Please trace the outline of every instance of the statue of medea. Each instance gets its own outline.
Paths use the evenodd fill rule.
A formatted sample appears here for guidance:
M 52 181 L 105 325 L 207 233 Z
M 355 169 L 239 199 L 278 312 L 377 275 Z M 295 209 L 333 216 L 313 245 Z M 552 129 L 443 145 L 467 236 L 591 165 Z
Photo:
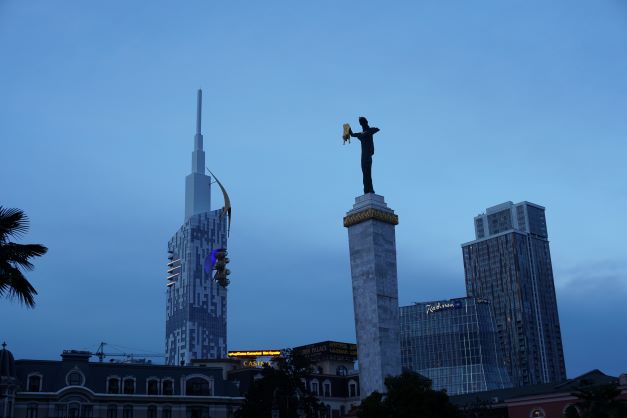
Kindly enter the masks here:
M 372 168 L 372 156 L 374 153 L 373 135 L 380 131 L 378 128 L 369 126 L 368 121 L 365 117 L 361 116 L 359 119 L 359 123 L 362 128 L 362 132 L 354 133 L 349 124 L 344 124 L 343 138 L 346 143 L 347 139 L 350 143 L 350 137 L 355 137 L 361 141 L 361 166 L 363 177 L 364 194 L 371 193 L 375 193 L 373 188 L 371 172 Z

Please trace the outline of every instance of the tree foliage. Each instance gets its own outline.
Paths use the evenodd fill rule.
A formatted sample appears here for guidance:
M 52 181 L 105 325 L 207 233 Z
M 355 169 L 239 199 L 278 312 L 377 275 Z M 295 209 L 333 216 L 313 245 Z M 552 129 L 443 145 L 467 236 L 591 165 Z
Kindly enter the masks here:
M 579 400 L 577 404 L 581 412 L 578 416 L 581 418 L 627 418 L 627 403 L 619 398 L 621 393 L 616 384 L 608 384 L 596 386 L 590 386 L 583 384 L 574 394 Z M 571 413 L 574 418 L 576 416 Z
M 311 375 L 313 371 L 311 363 L 308 359 L 295 354 L 290 350 L 285 350 L 282 357 L 275 360 L 275 367 L 264 367 L 262 371 L 262 378 L 255 381 L 247 392 L 243 407 L 235 414 L 239 418 L 267 418 L 272 416 L 272 411 L 278 411 L 280 418 L 297 418 L 303 415 L 307 417 L 317 417 L 319 412 L 324 410 L 318 400 L 306 387 L 302 380 Z
M 28 231 L 28 218 L 23 211 L 13 208 L 5 208 L 0 205 L 0 297 L 5 296 L 11 298 L 16 298 L 22 303 L 31 308 L 35 306 L 34 296 L 38 293 L 23 274 L 23 270 L 29 271 L 33 269 L 31 259 L 45 254 L 48 250 L 45 246 L 38 244 L 18 244 L 10 241 L 11 238 L 19 238 Z
M 432 389 L 431 381 L 415 373 L 406 371 L 399 376 L 385 378 L 385 385 L 388 393 L 384 396 L 378 392 L 374 392 L 362 401 L 358 413 L 360 418 L 457 418 L 462 417 L 457 407 L 450 403 L 446 391 L 436 391 Z

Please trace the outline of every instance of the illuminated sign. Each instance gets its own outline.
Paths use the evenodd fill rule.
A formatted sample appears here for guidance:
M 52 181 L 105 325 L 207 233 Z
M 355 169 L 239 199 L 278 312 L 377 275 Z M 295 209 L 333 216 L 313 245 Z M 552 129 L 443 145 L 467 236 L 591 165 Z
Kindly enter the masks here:
M 277 357 L 281 356 L 281 350 L 253 350 L 249 351 L 228 351 L 228 357 L 236 358 L 241 357 Z
M 453 309 L 457 309 L 462 307 L 462 302 L 458 300 L 453 301 L 445 302 L 438 302 L 434 304 L 426 304 L 426 313 L 428 314 L 436 312 L 443 310 Z
M 355 344 L 330 341 L 317 343 L 294 348 L 294 353 L 305 357 L 315 362 L 325 360 L 331 360 L 351 362 L 357 359 L 357 347 Z
M 270 367 L 272 363 L 268 361 L 247 360 L 243 362 L 243 366 L 246 367 L 254 367 L 258 368 L 266 366 Z

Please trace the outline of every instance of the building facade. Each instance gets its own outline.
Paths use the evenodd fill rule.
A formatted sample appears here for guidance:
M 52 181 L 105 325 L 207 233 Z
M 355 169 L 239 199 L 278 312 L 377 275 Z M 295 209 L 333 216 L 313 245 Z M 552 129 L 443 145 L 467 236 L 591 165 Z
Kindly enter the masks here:
M 5 418 L 232 418 L 244 401 L 236 385 L 226 378 L 228 369 L 219 366 L 207 367 L 155 365 L 151 364 L 89 362 L 90 353 L 66 349 L 62 355 L 62 361 L 36 360 L 14 360 L 12 372 L 3 371 L 5 380 L 12 380 L 12 391 L 10 397 L 0 396 L 0 417 Z
M 508 372 L 515 386 L 557 382 L 566 378 L 561 335 L 544 207 L 528 202 L 517 203 L 508 202 L 490 208 L 474 219 L 476 239 L 462 245 L 466 285 L 468 296 L 487 299 L 491 302 L 495 315 L 497 338 Z
M 474 298 L 459 298 L 450 300 L 421 303 L 400 307 L 401 351 L 401 363 L 403 368 L 417 372 L 431 380 L 435 390 L 446 389 L 449 395 L 455 395 L 510 387 L 511 383 L 505 368 L 497 345 L 494 319 L 490 305 L 486 300 Z
M 194 138 L 194 149 L 192 155 L 192 173 L 186 177 L 185 202 L 185 219 L 183 224 L 170 240 L 168 244 L 168 277 L 166 303 L 166 339 L 165 343 L 166 363 L 170 365 L 188 364 L 194 359 L 221 359 L 227 357 L 227 290 L 212 279 L 209 261 L 212 250 L 227 248 L 227 217 L 222 209 L 211 211 L 211 177 L 205 174 L 205 156 L 201 131 L 201 112 L 202 94 L 199 89 L 198 96 L 196 134 Z
M 584 416 L 586 412 L 586 404 L 576 395 L 581 391 L 596 391 L 602 389 L 606 393 L 608 387 L 613 387 L 616 391 L 614 402 L 623 404 L 623 411 L 627 411 L 627 374 L 622 374 L 618 377 L 609 376 L 596 369 L 577 377 L 558 383 L 548 383 L 505 389 L 489 391 L 474 394 L 453 396 L 449 399 L 462 410 L 465 416 L 470 416 L 486 418 L 562 418 L 576 416 Z M 616 415 L 608 415 L 618 417 L 626 416 L 615 411 Z
M 354 367 L 357 359 L 357 348 L 355 344 L 333 341 L 325 341 L 293 348 L 292 354 L 307 358 L 312 364 L 313 373 L 301 379 L 301 388 L 303 392 L 313 395 L 319 400 L 323 409 L 320 413 L 319 418 L 338 418 L 347 416 L 360 402 L 359 371 Z M 228 352 L 232 357 L 236 357 L 239 361 L 238 367 L 229 373 L 229 378 L 237 384 L 242 395 L 246 394 L 255 380 L 262 377 L 262 367 L 267 365 L 273 367 L 277 365 L 273 362 L 282 354 L 277 354 L 277 350 L 247 350 Z

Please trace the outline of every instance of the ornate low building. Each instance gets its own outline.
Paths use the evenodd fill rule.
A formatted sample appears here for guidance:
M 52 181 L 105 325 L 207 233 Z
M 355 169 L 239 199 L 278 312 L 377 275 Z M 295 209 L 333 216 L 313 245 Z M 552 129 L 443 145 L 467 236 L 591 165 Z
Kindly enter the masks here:
M 618 395 L 616 399 L 627 405 L 627 374 L 622 374 L 619 378 L 607 375 L 596 369 L 577 377 L 558 383 L 549 383 L 481 392 L 454 396 L 450 397 L 451 402 L 463 410 L 466 416 L 475 416 L 485 418 L 565 418 L 569 409 L 574 409 L 573 415 L 582 416 L 584 412 L 580 404 L 581 400 L 576 395 L 579 390 L 592 390 L 609 385 L 617 389 Z
M 63 352 L 61 361 L 38 360 L 14 360 L 10 352 L 4 348 L 0 353 L 2 371 L 0 407 L 0 418 L 231 418 L 244 400 L 235 384 L 227 379 L 227 372 L 232 365 L 227 361 L 206 366 L 175 366 L 135 363 L 89 362 L 90 352 L 67 350 Z

